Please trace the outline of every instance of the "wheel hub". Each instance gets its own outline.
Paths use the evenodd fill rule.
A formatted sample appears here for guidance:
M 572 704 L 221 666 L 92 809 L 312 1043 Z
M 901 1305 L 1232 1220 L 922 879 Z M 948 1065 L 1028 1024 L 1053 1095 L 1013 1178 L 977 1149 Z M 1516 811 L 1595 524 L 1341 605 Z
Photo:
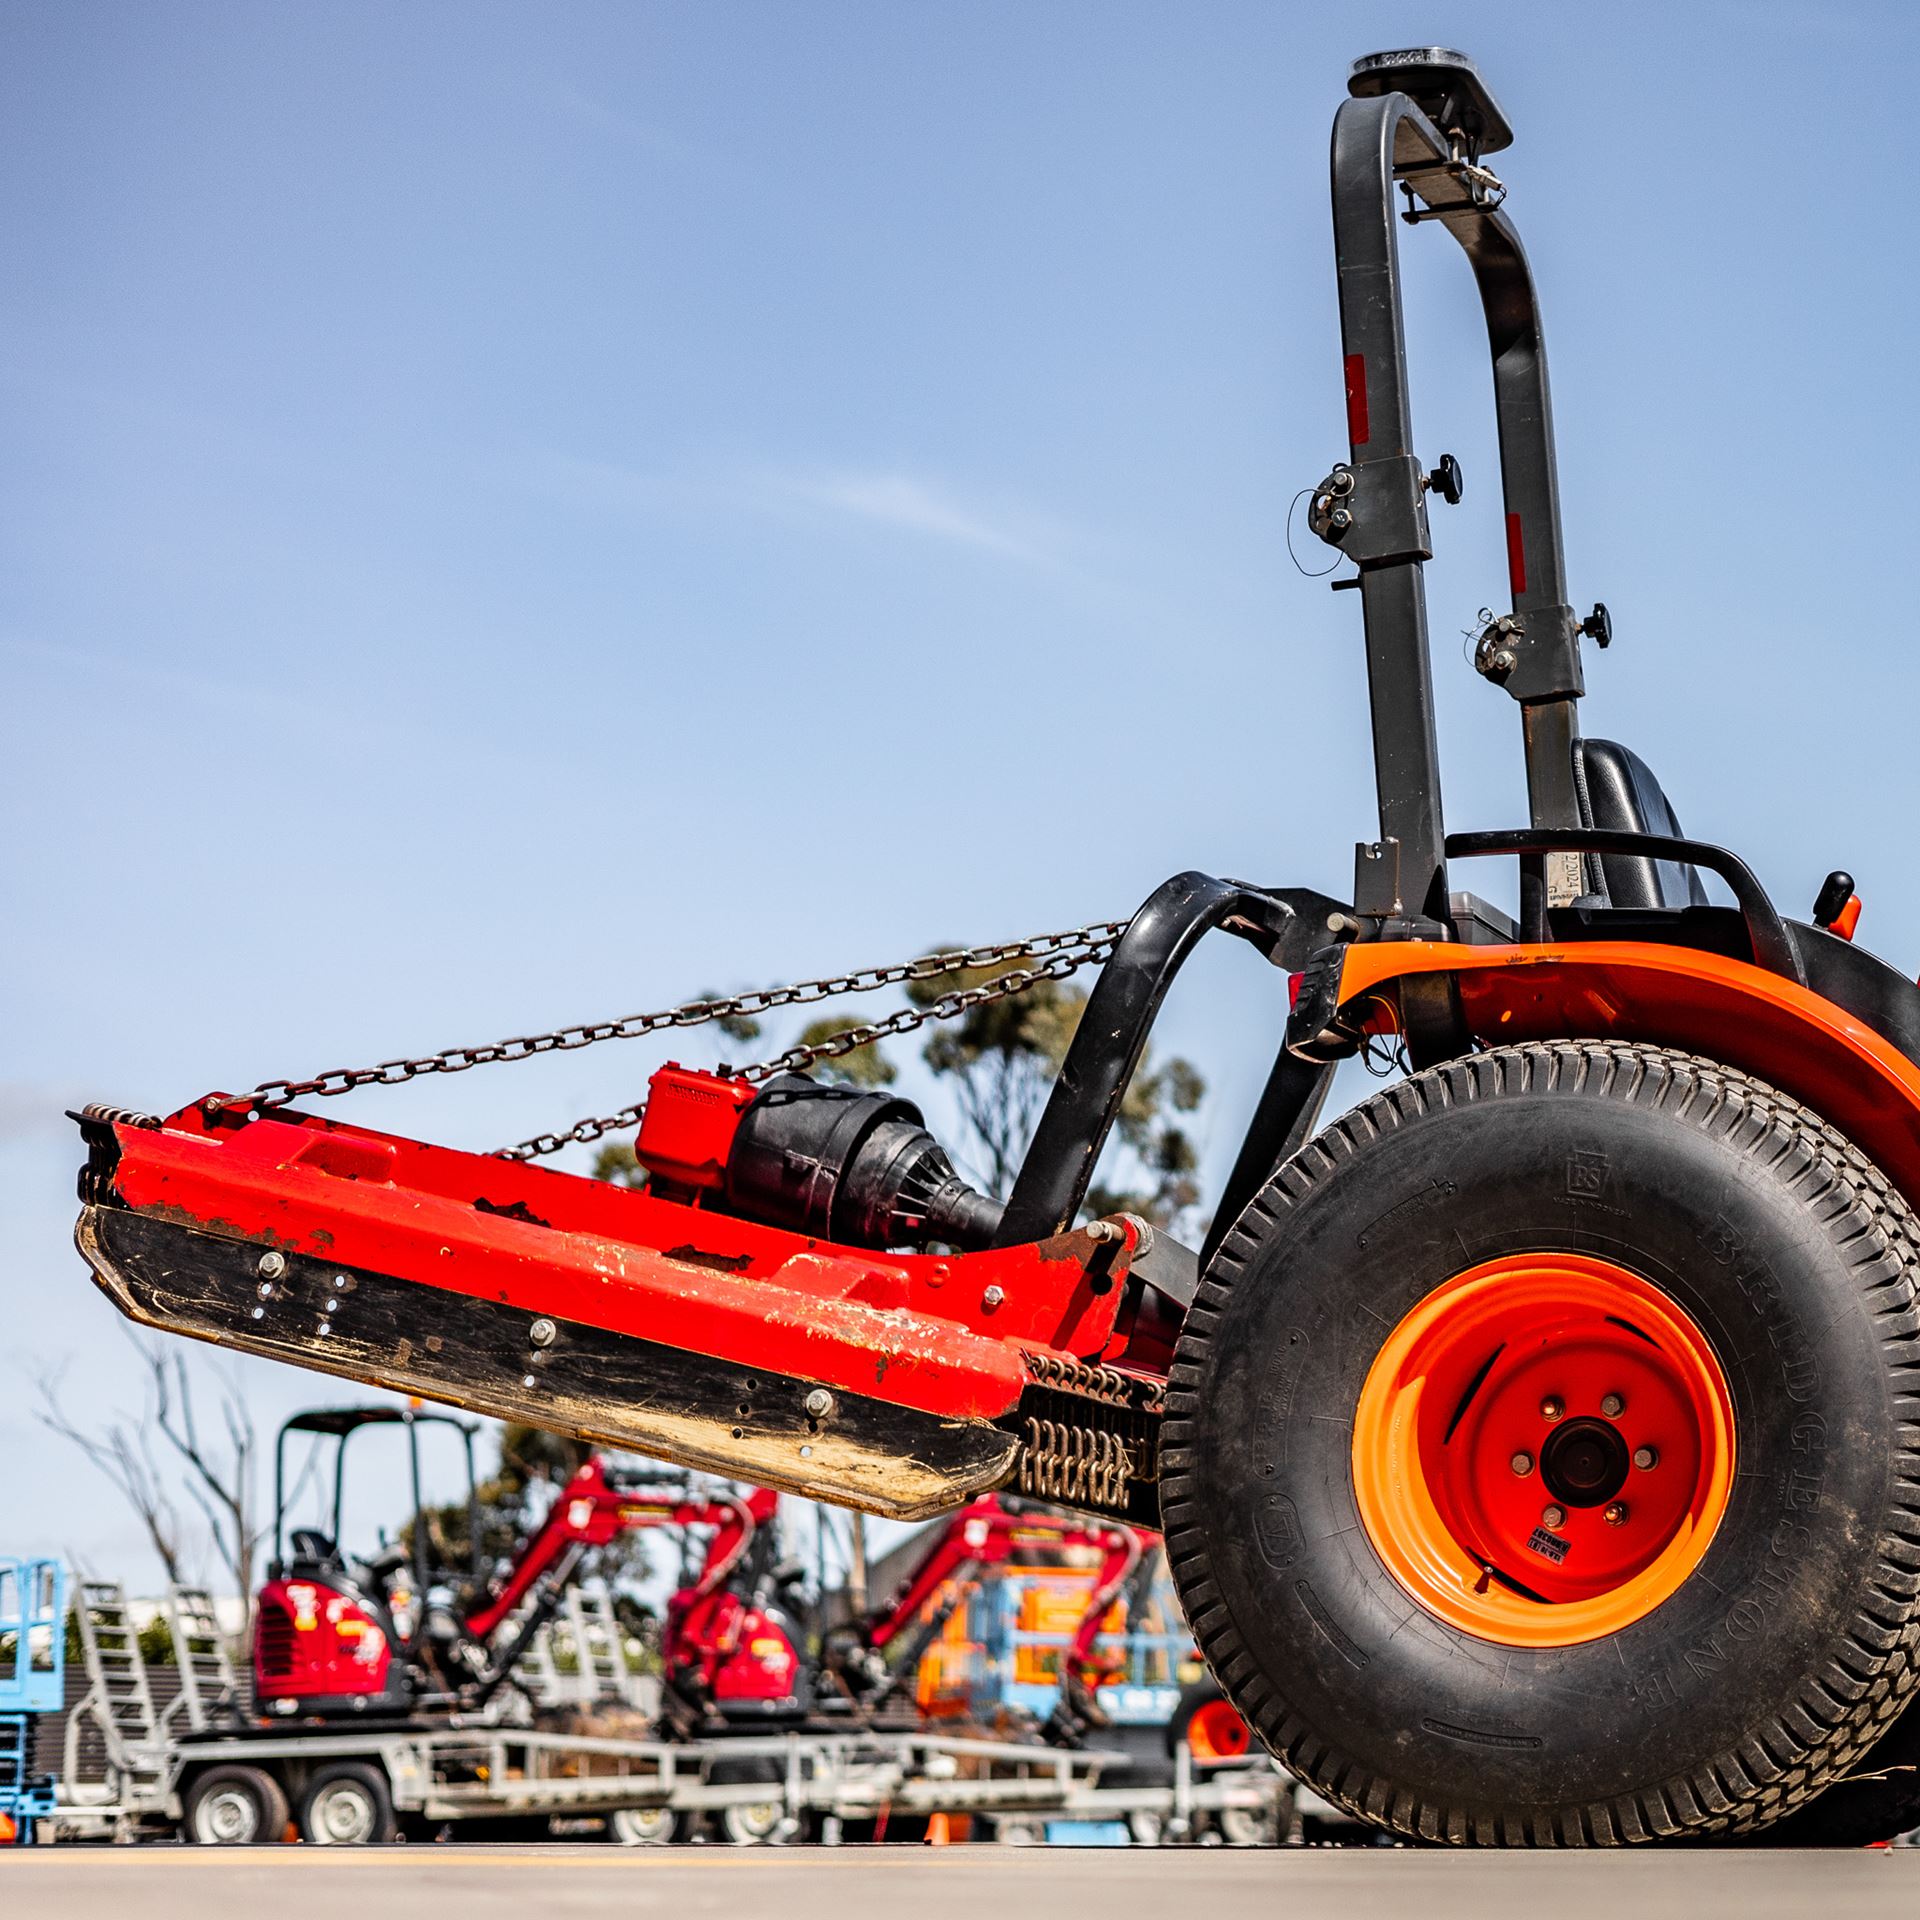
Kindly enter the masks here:
M 1540 1455 L 1541 1478 L 1555 1500 L 1576 1509 L 1608 1504 L 1627 1482 L 1631 1452 L 1617 1428 L 1603 1419 L 1577 1418 L 1555 1428 L 1542 1447 Z

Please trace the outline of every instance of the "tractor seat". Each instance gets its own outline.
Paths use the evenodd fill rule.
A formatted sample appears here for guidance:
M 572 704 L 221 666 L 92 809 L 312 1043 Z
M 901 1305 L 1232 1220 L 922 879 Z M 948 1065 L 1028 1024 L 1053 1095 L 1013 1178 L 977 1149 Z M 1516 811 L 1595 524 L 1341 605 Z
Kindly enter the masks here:
M 322 1567 L 341 1567 L 342 1563 L 335 1540 L 325 1532 L 315 1528 L 302 1527 L 293 1529 L 290 1535 L 291 1557 L 294 1562 Z
M 1682 827 L 1656 776 L 1641 758 L 1620 744 L 1602 739 L 1580 739 L 1574 745 L 1574 777 L 1584 825 L 1597 829 L 1683 837 Z M 1588 881 L 1610 906 L 1623 909 L 1676 909 L 1710 904 L 1697 870 L 1690 865 L 1630 855 L 1587 855 Z

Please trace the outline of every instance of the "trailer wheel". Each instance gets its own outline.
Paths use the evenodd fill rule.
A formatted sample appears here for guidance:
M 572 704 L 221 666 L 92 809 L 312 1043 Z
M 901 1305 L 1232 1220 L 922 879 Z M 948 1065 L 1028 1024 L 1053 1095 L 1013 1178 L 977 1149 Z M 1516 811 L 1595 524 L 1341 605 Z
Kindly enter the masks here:
M 383 1844 L 393 1840 L 397 1830 L 387 1781 L 377 1768 L 360 1762 L 338 1762 L 317 1768 L 299 1802 L 298 1823 L 301 1837 L 312 1844 L 331 1845 Z
M 1499 1049 L 1422 1072 L 1337 1121 L 1278 1171 L 1236 1224 L 1207 1272 L 1175 1356 L 1161 1456 L 1165 1535 L 1181 1598 L 1213 1672 L 1272 1752 L 1330 1801 L 1405 1834 L 1453 1843 L 1611 1844 L 1761 1827 L 1805 1802 L 1888 1730 L 1915 1683 L 1920 1387 L 1911 1370 L 1920 1233 L 1906 1204 L 1850 1142 L 1783 1094 L 1713 1063 L 1647 1046 L 1570 1042 Z
M 289 1817 L 288 1801 L 279 1783 L 263 1769 L 245 1765 L 211 1767 L 194 1778 L 185 1795 L 183 1830 L 188 1840 L 201 1845 L 242 1845 L 280 1842 L 284 1837 Z
M 729 1842 L 738 1846 L 771 1845 L 778 1837 L 786 1815 L 784 1801 L 776 1798 L 760 1802 L 738 1803 L 725 1807 L 720 1819 Z
M 1248 1753 L 1254 1738 L 1239 1710 L 1223 1694 L 1217 1682 L 1209 1675 L 1189 1685 L 1182 1693 L 1166 1728 L 1167 1752 L 1173 1756 L 1185 1745 L 1196 1760 L 1235 1759 Z
M 678 1823 L 676 1811 L 670 1807 L 619 1808 L 608 1816 L 608 1835 L 619 1845 L 637 1847 L 669 1845 L 676 1837 Z

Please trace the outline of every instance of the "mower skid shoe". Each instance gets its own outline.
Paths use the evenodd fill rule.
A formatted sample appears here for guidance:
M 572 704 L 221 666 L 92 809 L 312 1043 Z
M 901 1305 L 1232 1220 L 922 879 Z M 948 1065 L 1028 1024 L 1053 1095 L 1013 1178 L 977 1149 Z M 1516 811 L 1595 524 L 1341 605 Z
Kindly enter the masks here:
M 143 1325 L 724 1475 L 905 1520 L 938 1514 L 1010 1478 L 1021 1450 L 1015 1435 L 983 1418 L 941 1416 L 837 1388 L 824 1419 L 806 1411 L 813 1383 L 496 1301 L 287 1251 L 271 1278 L 262 1278 L 260 1245 L 111 1204 L 88 1204 L 76 1227 L 76 1242 L 99 1284 L 124 1314 Z

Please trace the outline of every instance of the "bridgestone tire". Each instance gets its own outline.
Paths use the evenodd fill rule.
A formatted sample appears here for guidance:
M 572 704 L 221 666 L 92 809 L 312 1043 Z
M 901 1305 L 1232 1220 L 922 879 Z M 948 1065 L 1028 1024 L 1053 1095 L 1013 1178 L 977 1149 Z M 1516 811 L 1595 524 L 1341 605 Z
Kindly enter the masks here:
M 358 1762 L 336 1762 L 317 1769 L 300 1799 L 298 1821 L 301 1838 L 310 1844 L 329 1845 L 385 1844 L 396 1839 L 397 1827 L 387 1780 L 376 1767 Z
M 1794 1810 L 1889 1729 L 1915 1683 L 1920 1582 L 1920 1393 L 1914 1216 L 1873 1165 L 1838 1133 L 1782 1093 L 1710 1062 L 1651 1047 L 1573 1042 L 1502 1048 L 1422 1072 L 1342 1117 L 1281 1168 L 1240 1217 L 1205 1274 L 1171 1370 L 1161 1461 L 1166 1549 L 1188 1618 L 1214 1674 L 1273 1753 L 1334 1804 L 1407 1835 L 1455 1844 L 1614 1844 L 1756 1829 Z M 1732 1403 L 1737 1469 L 1705 1557 L 1664 1603 L 1604 1637 L 1552 1648 L 1497 1645 L 1441 1622 L 1389 1573 L 1362 1524 L 1353 1483 L 1351 1422 L 1371 1363 L 1409 1308 L 1476 1263 L 1532 1252 L 1577 1253 L 1631 1270 L 1691 1316 L 1723 1368 Z
M 282 1842 L 289 1819 L 288 1799 L 277 1781 L 262 1769 L 245 1765 L 212 1767 L 194 1778 L 185 1795 L 182 1826 L 184 1837 L 195 1844 L 212 1845 L 272 1844 Z

